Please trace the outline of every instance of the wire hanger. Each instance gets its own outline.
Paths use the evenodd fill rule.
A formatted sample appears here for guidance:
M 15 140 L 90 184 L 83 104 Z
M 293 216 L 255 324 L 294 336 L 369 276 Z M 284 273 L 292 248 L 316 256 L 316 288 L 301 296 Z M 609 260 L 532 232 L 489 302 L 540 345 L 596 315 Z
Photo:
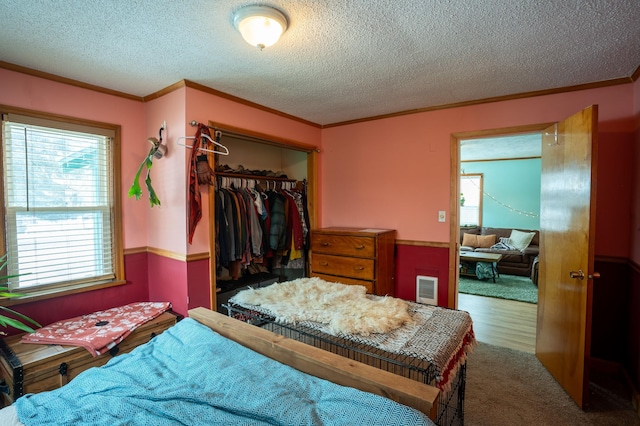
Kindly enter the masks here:
M 216 140 L 213 139 L 209 136 L 203 133 L 199 137 L 207 139 L 211 143 L 216 146 L 218 146 L 223 149 L 223 151 L 213 150 L 201 147 L 198 147 L 198 150 L 211 153 L 223 155 L 229 155 L 229 151 L 227 147 L 219 142 L 218 141 L 222 132 L 217 131 L 215 132 Z M 196 139 L 196 136 L 181 136 L 176 139 L 176 143 L 181 146 L 191 149 L 193 147 L 184 143 L 180 143 L 180 139 Z

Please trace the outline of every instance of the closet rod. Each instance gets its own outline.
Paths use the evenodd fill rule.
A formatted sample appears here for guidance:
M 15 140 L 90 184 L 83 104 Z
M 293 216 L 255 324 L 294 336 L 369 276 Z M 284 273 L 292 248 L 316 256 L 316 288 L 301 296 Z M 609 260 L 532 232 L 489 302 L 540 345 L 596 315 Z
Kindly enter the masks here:
M 298 182 L 297 179 L 284 178 L 259 175 L 245 174 L 232 173 L 222 172 L 215 172 L 215 175 L 221 177 L 226 177 L 246 179 L 259 180 L 284 181 L 282 182 Z

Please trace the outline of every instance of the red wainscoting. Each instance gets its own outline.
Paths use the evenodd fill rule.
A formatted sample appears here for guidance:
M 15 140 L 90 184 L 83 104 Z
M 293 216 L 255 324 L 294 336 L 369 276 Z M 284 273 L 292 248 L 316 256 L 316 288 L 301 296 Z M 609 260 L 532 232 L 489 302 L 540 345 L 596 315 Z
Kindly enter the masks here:
M 149 298 L 154 301 L 158 300 L 171 302 L 173 310 L 182 315 L 186 316 L 187 310 L 187 264 L 184 260 L 180 260 L 152 253 L 148 253 L 148 270 L 147 270 L 149 293 Z
M 622 258 L 600 258 L 596 257 L 594 270 L 600 273 L 600 278 L 593 281 L 592 323 L 591 344 L 591 356 L 620 364 L 625 362 L 625 347 L 632 348 L 627 343 L 628 326 L 634 323 L 629 320 L 630 306 L 626 306 L 626 301 L 632 301 L 631 292 L 633 287 L 630 281 L 630 269 L 626 260 Z
M 192 309 L 199 307 L 211 308 L 211 290 L 209 272 L 209 258 L 188 262 L 187 265 L 188 301 L 187 309 Z M 186 317 L 187 312 L 183 313 Z
M 149 295 L 147 283 L 147 253 L 137 253 L 125 256 L 125 274 L 128 284 L 88 292 L 59 297 L 51 299 L 17 305 L 11 308 L 34 319 L 44 326 L 54 322 L 101 310 L 136 302 L 149 300 Z M 10 335 L 21 332 L 11 328 L 1 330 Z
M 592 331 L 591 357 L 602 359 L 622 366 L 629 377 L 636 391 L 640 388 L 640 265 L 623 258 L 598 258 L 596 255 L 595 270 L 600 273 L 600 278 L 594 280 L 593 287 Z
M 447 306 L 448 290 L 449 248 L 406 245 L 396 243 L 396 257 L 395 296 L 406 300 L 415 301 L 416 297 L 416 276 L 421 275 L 436 277 L 438 278 L 438 306 Z
M 210 308 L 210 296 L 209 258 L 185 261 L 150 253 L 148 274 L 149 278 L 149 299 L 154 300 L 170 301 L 174 311 L 184 316 L 188 315 L 188 310 L 197 307 L 203 307 Z
M 632 262 L 629 268 L 629 287 L 627 300 L 623 299 L 624 295 L 620 296 L 612 305 L 612 309 L 619 309 L 628 312 L 629 317 L 626 323 L 628 326 L 627 333 L 625 358 L 624 365 L 629 374 L 636 389 L 640 389 L 640 266 Z

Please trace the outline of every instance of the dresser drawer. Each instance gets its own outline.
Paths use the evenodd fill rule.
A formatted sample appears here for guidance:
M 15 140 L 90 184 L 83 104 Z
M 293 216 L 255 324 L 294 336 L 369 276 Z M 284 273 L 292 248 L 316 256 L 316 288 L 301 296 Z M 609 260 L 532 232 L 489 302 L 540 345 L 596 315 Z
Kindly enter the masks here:
M 363 286 L 367 289 L 367 293 L 374 294 L 374 282 L 372 281 L 360 280 L 351 278 L 343 277 L 328 275 L 312 272 L 310 275 L 313 277 L 317 277 L 325 281 L 350 285 L 359 285 Z
M 331 275 L 342 276 L 366 280 L 374 280 L 374 275 L 375 261 L 372 259 L 367 259 L 343 257 L 323 254 L 315 252 L 312 257 L 312 263 L 311 268 L 312 272 Z
M 361 257 L 366 258 L 371 258 L 375 257 L 375 242 L 374 238 L 368 237 L 325 234 L 318 232 L 314 232 L 311 237 L 311 250 L 316 253 L 324 253 L 336 255 Z

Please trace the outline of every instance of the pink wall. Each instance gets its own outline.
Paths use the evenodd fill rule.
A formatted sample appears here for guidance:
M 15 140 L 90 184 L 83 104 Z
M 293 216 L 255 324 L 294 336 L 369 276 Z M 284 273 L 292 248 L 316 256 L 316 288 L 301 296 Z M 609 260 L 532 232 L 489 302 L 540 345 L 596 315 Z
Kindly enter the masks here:
M 196 129 L 187 124 L 192 120 L 206 124 L 210 121 L 286 139 L 310 145 L 320 145 L 320 129 L 315 127 L 223 98 L 191 88 L 186 88 L 184 130 L 184 135 L 194 135 Z M 200 306 L 210 307 L 210 289 L 208 267 L 208 263 L 204 261 L 188 262 L 185 280 L 187 284 L 188 308 L 192 308 Z M 203 187 L 202 198 L 203 216 L 196 229 L 192 245 L 187 245 L 186 252 L 190 254 L 209 253 L 209 221 L 208 194 Z M 177 284 L 168 281 L 167 277 L 159 277 L 153 285 L 172 286 Z M 184 152 L 182 174 L 186 177 L 188 168 L 188 152 Z M 174 139 L 169 139 L 170 144 L 174 146 Z
M 146 246 L 147 235 L 145 223 L 148 209 L 141 203 L 127 201 L 127 192 L 137 167 L 141 160 L 141 148 L 145 148 L 145 112 L 143 103 L 55 82 L 11 71 L 0 69 L 0 104 L 55 114 L 81 118 L 121 125 L 122 169 L 122 206 L 125 249 Z M 146 253 L 125 256 L 125 274 L 128 284 L 95 291 L 62 297 L 50 300 L 19 305 L 18 310 L 44 324 L 90 312 L 129 303 L 148 299 Z
M 30 109 L 38 111 L 121 125 L 122 169 L 122 191 L 124 226 L 124 248 L 145 246 L 147 237 L 145 224 L 147 212 L 142 203 L 127 203 L 127 193 L 136 170 L 142 159 L 142 151 L 146 149 L 145 112 L 143 103 L 51 81 L 0 68 L 0 104 Z
M 520 126 L 561 120 L 592 104 L 599 104 L 600 169 L 597 186 L 600 199 L 597 208 L 596 253 L 600 255 L 628 257 L 629 239 L 632 158 L 634 125 L 633 116 L 633 86 L 628 84 L 589 90 L 419 113 L 331 128 L 322 130 L 322 189 L 321 194 L 322 226 L 360 226 L 398 229 L 398 239 L 426 242 L 449 242 L 450 224 L 437 222 L 437 210 L 445 210 L 450 218 L 449 206 L 451 174 L 450 165 L 450 138 L 453 133 Z M 432 267 L 429 260 L 416 256 L 412 262 L 405 262 L 399 250 L 397 263 L 413 270 Z M 415 285 L 415 276 L 403 278 L 400 272 L 400 279 L 396 280 L 396 294 L 413 294 L 409 289 Z M 441 275 L 449 267 L 447 261 L 437 267 Z
M 188 215 L 187 196 L 190 150 L 178 144 L 178 138 L 195 135 L 196 129 L 188 123 L 192 120 L 207 124 L 210 120 L 227 125 L 314 145 L 320 143 L 320 129 L 214 95 L 185 87 L 172 92 L 148 103 L 146 110 L 146 125 L 148 136 L 154 136 L 163 122 L 167 123 L 164 141 L 169 149 L 165 158 L 154 161 L 152 172 L 154 186 L 162 203 L 161 207 L 147 208 L 147 245 L 154 249 L 168 250 L 178 258 L 209 253 L 210 236 L 208 187 L 201 187 L 202 203 L 202 218 L 197 226 L 192 244 L 188 243 L 187 221 Z M 169 300 L 177 312 L 186 315 L 188 309 L 200 306 L 210 307 L 210 286 L 208 260 L 201 260 L 185 262 L 164 256 L 149 255 L 149 289 L 151 298 Z M 191 144 L 193 140 L 180 140 L 181 143 Z
M 319 128 L 286 118 L 282 116 L 258 109 L 191 88 L 186 88 L 186 122 L 193 120 L 207 124 L 210 120 L 225 125 L 235 127 L 311 145 L 320 145 L 321 137 Z M 208 238 L 206 234 L 208 227 L 208 196 L 203 193 L 203 205 L 206 209 L 196 231 L 193 245 L 188 248 L 189 253 L 208 252 Z M 195 134 L 195 129 L 186 123 L 185 132 L 191 135 Z
M 591 104 L 599 104 L 600 147 L 596 244 L 597 255 L 629 257 L 632 242 L 635 262 L 640 256 L 638 226 L 640 209 L 638 197 L 630 198 L 640 186 L 640 177 L 633 173 L 633 166 L 639 164 L 640 83 L 414 114 L 320 130 L 315 127 L 190 88 L 179 89 L 146 104 L 0 69 L 0 104 L 120 124 L 122 128 L 122 199 L 125 248 L 149 247 L 171 253 L 177 258 L 208 252 L 208 199 L 203 197 L 204 217 L 197 229 L 193 246 L 186 240 L 186 181 L 188 152 L 176 144 L 176 137 L 194 134 L 187 121 L 217 122 L 322 147 L 320 160 L 320 226 L 356 226 L 397 229 L 398 239 L 425 242 L 449 243 L 449 223 L 437 223 L 437 210 L 449 210 L 450 184 L 450 134 L 458 132 L 508 127 L 560 120 Z M 42 302 L 24 305 L 25 312 L 44 322 L 67 317 L 81 311 L 95 310 L 144 299 L 172 301 L 181 314 L 191 307 L 209 305 L 208 262 L 176 260 L 169 256 L 142 253 L 126 256 L 126 272 L 130 285 Z M 397 259 L 396 294 L 407 299 L 414 298 L 415 274 L 422 273 L 447 277 L 449 249 L 399 245 Z M 137 201 L 126 196 L 136 170 L 150 146 L 145 139 L 155 135 L 165 119 L 168 127 L 164 135 L 169 148 L 167 156 L 154 162 L 151 176 L 163 206 L 150 208 L 147 199 Z M 442 278 L 439 293 L 439 304 L 446 304 L 446 279 Z
M 50 301 L 21 305 L 20 310 L 29 313 L 36 319 L 44 323 L 139 300 L 169 300 L 176 311 L 184 315 L 190 307 L 209 306 L 210 298 L 208 261 L 185 262 L 188 254 L 207 253 L 209 245 L 208 202 L 205 187 L 203 197 L 203 218 L 197 228 L 193 245 L 188 245 L 187 228 L 187 184 L 189 151 L 177 144 L 178 137 L 192 135 L 196 130 L 187 123 L 193 119 L 205 123 L 209 120 L 302 142 L 317 145 L 320 141 L 320 129 L 270 113 L 195 90 L 183 88 L 146 103 L 129 100 L 6 70 L 0 68 L 0 103 L 40 111 L 119 124 L 122 130 L 122 192 L 122 208 L 125 249 L 148 248 L 163 255 L 141 253 L 126 256 L 127 265 L 134 261 L 135 267 L 126 269 L 126 277 L 133 287 L 125 286 L 60 298 Z M 167 125 L 162 139 L 169 151 L 162 159 L 154 159 L 151 175 L 153 184 L 162 205 L 150 208 L 147 190 L 143 187 L 143 197 L 140 201 L 126 196 L 139 166 L 151 147 L 147 141 L 147 137 L 156 137 L 164 121 Z
M 136 202 L 145 205 L 146 215 L 147 240 L 145 245 L 152 248 L 165 250 L 182 255 L 186 254 L 188 242 L 187 237 L 186 212 L 187 176 L 185 161 L 186 148 L 177 145 L 177 139 L 185 135 L 185 88 L 171 92 L 153 101 L 145 103 L 145 125 L 147 137 L 158 137 L 158 131 L 166 121 L 166 128 L 163 132 L 163 143 L 167 148 L 166 154 L 160 159 L 154 159 L 151 173 L 153 185 L 161 204 L 152 208 L 149 204 L 146 189 L 143 189 L 144 199 Z M 144 153 L 139 160 L 146 156 L 151 146 L 147 141 L 138 142 L 144 146 Z

